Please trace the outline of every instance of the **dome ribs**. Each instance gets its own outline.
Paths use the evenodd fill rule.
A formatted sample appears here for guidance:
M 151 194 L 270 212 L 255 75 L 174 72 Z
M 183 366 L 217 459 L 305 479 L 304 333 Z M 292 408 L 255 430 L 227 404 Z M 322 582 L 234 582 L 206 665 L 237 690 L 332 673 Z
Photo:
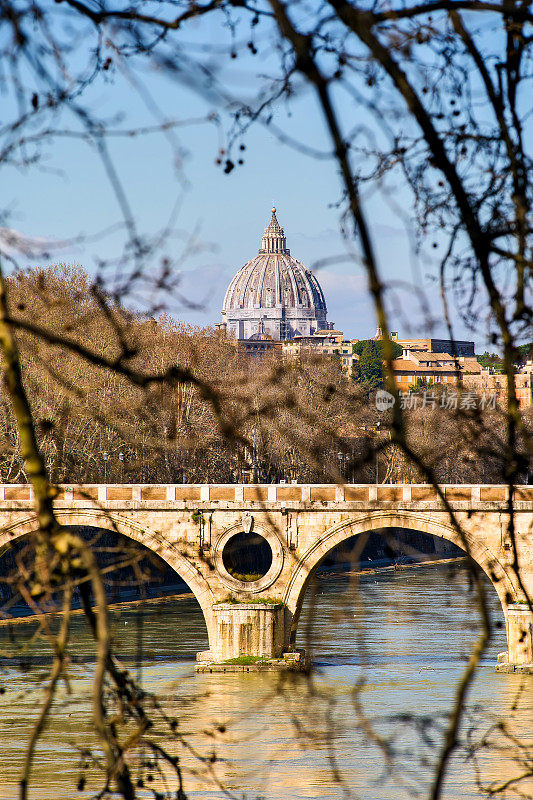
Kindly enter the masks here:
M 275 256 L 275 268 L 274 272 L 275 278 L 275 306 L 283 306 L 283 300 L 281 294 L 281 272 L 280 261 L 279 256 Z
M 265 259 L 258 283 L 255 300 L 256 304 L 259 308 L 266 306 L 266 292 L 264 291 L 265 281 L 265 276 L 271 264 L 272 258 L 269 256 Z

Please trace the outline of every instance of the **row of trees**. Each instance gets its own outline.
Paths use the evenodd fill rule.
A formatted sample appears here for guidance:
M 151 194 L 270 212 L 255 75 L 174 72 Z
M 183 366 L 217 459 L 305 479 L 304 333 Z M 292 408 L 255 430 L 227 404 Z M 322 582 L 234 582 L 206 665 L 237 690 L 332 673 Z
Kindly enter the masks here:
M 298 360 L 256 360 L 240 355 L 238 349 L 214 330 L 187 327 L 164 314 L 157 320 L 126 313 L 107 299 L 80 267 L 61 266 L 22 274 L 8 282 L 11 312 L 19 327 L 18 337 L 27 390 L 36 422 L 40 448 L 52 481 L 61 483 L 136 482 L 186 483 L 296 480 L 300 482 L 326 482 L 342 478 L 354 482 L 422 480 L 421 473 L 404 458 L 388 432 L 391 417 L 376 410 L 374 390 L 382 383 L 382 342 L 361 342 L 361 376 L 349 382 L 334 359 L 308 356 Z M 410 447 L 430 462 L 442 482 L 501 480 L 502 415 L 498 410 L 444 408 L 440 397 L 405 411 Z M 0 469 L 2 482 L 23 482 L 27 480 L 12 413 L 5 397 L 0 409 Z M 171 380 L 140 386 L 101 365 L 116 360 L 126 347 L 132 368 L 144 375 L 166 374 Z M 219 415 L 203 386 L 214 392 L 224 411 Z M 73 345 L 68 348 L 54 341 L 60 332 Z M 82 353 L 92 352 L 94 362 L 88 364 Z M 183 380 L 189 370 L 199 383 Z M 178 363 L 185 376 L 172 373 Z M 375 367 L 374 381 L 368 370 L 372 361 Z M 228 427 L 239 432 L 227 437 Z M 377 463 L 372 453 L 377 446 Z
M 482 355 L 478 355 L 477 359 L 482 366 L 491 368 L 494 372 L 501 373 L 503 370 L 503 358 L 497 353 L 485 351 Z M 517 367 L 524 365 L 528 360 L 530 361 L 533 357 L 533 342 L 530 342 L 519 345 L 516 349 L 516 354 L 515 363 Z

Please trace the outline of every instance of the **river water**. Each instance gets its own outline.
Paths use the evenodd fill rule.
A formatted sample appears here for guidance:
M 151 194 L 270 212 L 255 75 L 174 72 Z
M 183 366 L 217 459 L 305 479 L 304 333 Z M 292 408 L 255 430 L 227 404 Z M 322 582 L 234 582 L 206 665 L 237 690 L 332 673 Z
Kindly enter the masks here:
M 273 674 L 194 675 L 194 654 L 208 645 L 200 609 L 191 597 L 145 606 L 141 617 L 138 607 L 123 608 L 114 617 L 116 648 L 133 670 L 140 639 L 143 649 L 142 682 L 147 689 L 157 692 L 165 713 L 178 719 L 182 744 L 155 730 L 154 737 L 181 758 L 187 796 L 196 800 L 218 800 L 227 796 L 279 800 L 362 798 L 376 800 L 427 797 L 450 703 L 478 630 L 476 607 L 465 570 L 440 564 L 365 574 L 356 583 L 347 573 L 321 577 L 314 599 L 309 597 L 299 626 L 299 644 L 312 648 L 316 669 L 311 679 Z M 533 678 L 494 673 L 495 656 L 506 647 L 502 613 L 495 592 L 487 586 L 493 618 L 498 625 L 467 699 L 460 746 L 448 769 L 443 799 L 484 797 L 481 787 L 513 779 L 530 758 L 533 735 Z M 71 695 L 61 686 L 48 729 L 38 747 L 33 770 L 31 799 L 88 797 L 98 786 L 96 770 L 88 769 L 85 791 L 77 791 L 81 751 L 92 739 L 86 722 L 91 681 L 90 642 L 81 617 L 74 619 L 76 661 L 70 667 Z M 44 647 L 38 642 L 28 643 L 32 623 L 24 623 L 10 639 L 6 628 L 1 629 L 4 651 L 27 644 L 13 664 L 4 663 L 0 676 L 4 692 L 0 697 L 0 799 L 15 798 L 22 754 L 42 691 L 47 668 L 38 658 Z M 521 751 L 523 764 L 513 762 L 510 741 L 521 735 L 530 749 Z M 501 797 L 533 796 L 532 781 L 512 786 Z M 476 748 L 486 736 L 486 747 Z

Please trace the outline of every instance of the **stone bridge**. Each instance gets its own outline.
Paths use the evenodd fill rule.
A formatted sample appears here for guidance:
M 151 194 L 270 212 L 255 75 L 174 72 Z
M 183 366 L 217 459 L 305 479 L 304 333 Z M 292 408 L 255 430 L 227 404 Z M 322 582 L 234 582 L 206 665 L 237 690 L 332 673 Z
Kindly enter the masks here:
M 333 548 L 352 536 L 390 528 L 401 528 L 425 533 L 450 541 L 467 551 L 487 575 L 499 597 L 507 625 L 509 664 L 533 663 L 533 618 L 524 602 L 524 590 L 533 597 L 533 487 L 516 487 L 513 497 L 515 536 L 522 588 L 513 567 L 513 543 L 509 531 L 509 500 L 507 487 L 494 485 L 446 485 L 441 488 L 463 532 L 460 536 L 435 488 L 425 485 L 108 485 L 61 486 L 55 505 L 59 521 L 65 525 L 110 529 L 143 544 L 164 559 L 191 588 L 204 614 L 211 648 L 202 658 L 218 662 L 242 656 L 277 658 L 293 651 L 298 620 L 308 582 L 316 567 Z M 0 485 L 0 551 L 37 528 L 30 485 Z M 239 534 L 241 543 L 250 533 L 269 547 L 269 566 L 260 577 L 228 572 L 226 555 L 232 539 Z

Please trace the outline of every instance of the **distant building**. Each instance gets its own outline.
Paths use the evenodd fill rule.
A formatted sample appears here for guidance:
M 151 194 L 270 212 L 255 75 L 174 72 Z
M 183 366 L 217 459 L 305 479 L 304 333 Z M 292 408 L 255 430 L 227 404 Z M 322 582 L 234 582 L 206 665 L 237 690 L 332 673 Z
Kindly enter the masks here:
M 269 224 L 265 229 L 259 254 L 241 267 L 229 285 L 223 303 L 222 322 L 217 326 L 236 339 L 248 341 L 268 337 L 272 340 L 291 340 L 297 336 L 309 336 L 320 330 L 329 330 L 334 325 L 327 322 L 327 309 L 324 295 L 318 281 L 311 271 L 289 253 L 283 228 L 279 225 L 276 215 L 276 209 L 272 207 L 272 216 Z
M 289 355 L 297 355 L 306 350 L 323 353 L 332 354 L 338 351 L 343 342 L 343 332 L 332 329 L 330 330 L 319 330 L 312 334 L 304 336 L 298 335 L 291 340 L 284 342 L 283 347 L 284 354 Z
M 407 394 L 421 385 L 449 387 L 456 385 L 467 391 L 472 391 L 479 395 L 495 395 L 496 405 L 504 406 L 507 401 L 507 377 L 481 365 L 475 356 L 474 343 L 466 341 L 455 341 L 456 351 L 465 354 L 456 356 L 450 353 L 452 346 L 451 340 L 419 339 L 400 339 L 395 332 L 390 338 L 403 347 L 401 358 L 394 359 L 392 363 L 394 375 L 398 390 L 402 394 Z M 528 361 L 524 366 L 515 370 L 515 382 L 518 405 L 522 410 L 533 406 L 533 361 Z
M 484 368 L 479 375 L 471 375 L 465 376 L 464 383 L 465 388 L 472 390 L 479 394 L 484 393 L 488 394 L 495 393 L 498 405 L 502 407 L 507 403 L 507 375 L 500 373 L 495 373 L 489 368 Z M 514 376 L 518 405 L 521 410 L 533 407 L 533 361 L 529 361 L 524 365 L 516 370 Z
M 239 352 L 250 356 L 262 358 L 268 355 L 281 354 L 282 348 L 282 342 L 278 340 L 274 340 L 268 335 L 263 334 L 254 336 L 249 339 L 239 340 L 234 340 Z
M 441 339 L 430 338 L 424 339 L 401 339 L 397 338 L 395 341 L 404 348 L 408 348 L 414 350 L 420 350 L 430 352 L 436 354 L 448 354 L 466 357 L 475 358 L 475 343 L 472 341 Z
M 426 351 L 433 353 L 440 353 L 468 357 L 475 357 L 475 343 L 472 341 L 429 338 L 403 339 L 399 338 L 397 331 L 391 331 L 390 336 L 391 340 L 404 348 Z M 383 338 L 381 328 L 378 326 L 374 340 L 378 340 Z
M 403 394 L 417 387 L 417 382 L 422 381 L 428 384 L 456 384 L 467 376 L 481 377 L 482 368 L 475 357 L 459 356 L 455 357 L 445 352 L 436 352 L 404 346 L 401 358 L 394 359 L 392 363 L 393 370 L 398 389 Z
M 283 343 L 283 356 L 288 357 L 297 357 L 305 352 L 338 357 L 342 368 L 348 375 L 352 374 L 354 364 L 360 357 L 353 352 L 353 344 L 358 340 L 344 340 L 342 331 L 332 329 L 328 330 L 319 330 L 309 336 L 296 336 L 292 339 Z

